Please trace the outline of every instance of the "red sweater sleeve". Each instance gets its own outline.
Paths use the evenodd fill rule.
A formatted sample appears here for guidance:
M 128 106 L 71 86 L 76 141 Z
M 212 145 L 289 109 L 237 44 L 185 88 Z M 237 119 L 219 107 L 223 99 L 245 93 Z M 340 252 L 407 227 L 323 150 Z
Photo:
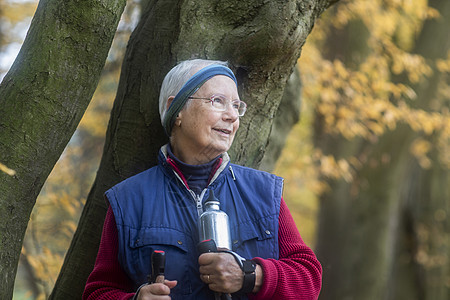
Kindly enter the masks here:
M 303 241 L 287 206 L 282 198 L 279 219 L 279 232 L 278 236 L 279 242 L 279 260 L 271 259 L 253 258 L 262 267 L 264 275 L 263 284 L 258 293 L 249 295 L 251 300 L 263 300 L 267 299 L 276 300 L 302 300 L 317 299 L 321 288 L 322 274 L 322 268 L 314 253 Z
M 131 299 L 134 295 L 134 291 L 129 293 L 124 291 L 131 291 L 132 283 L 121 267 L 118 260 L 118 233 L 113 213 L 111 207 L 109 207 L 105 220 L 103 231 L 98 253 L 93 271 L 88 278 L 82 298 L 84 300 L 91 300 L 98 299 L 105 300 L 109 299 L 113 300 L 124 300 Z

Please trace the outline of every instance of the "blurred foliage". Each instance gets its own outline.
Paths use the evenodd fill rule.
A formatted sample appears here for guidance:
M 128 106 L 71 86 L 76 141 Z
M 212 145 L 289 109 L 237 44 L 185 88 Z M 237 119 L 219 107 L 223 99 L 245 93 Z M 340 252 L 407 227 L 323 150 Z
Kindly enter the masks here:
M 0 0 L 0 79 L 3 78 L 4 73 L 8 70 L 14 56 L 10 53 L 18 51 L 25 37 L 26 32 L 38 3 L 38 1 L 34 0 Z
M 437 149 L 439 155 L 439 162 L 450 169 L 450 143 L 449 86 L 450 52 L 445 60 L 426 61 L 422 56 L 410 52 L 425 20 L 429 18 L 440 18 L 439 12 L 429 7 L 426 0 L 360 0 L 356 1 L 341 1 L 325 12 L 317 22 L 303 49 L 299 63 L 303 84 L 303 96 L 301 122 L 292 130 L 283 153 L 276 167 L 276 173 L 286 178 L 284 195 L 303 237 L 309 244 L 314 244 L 315 231 L 314 227 L 317 210 L 317 196 L 330 188 L 318 178 L 343 179 L 348 182 L 353 182 L 356 171 L 366 164 L 379 162 L 367 161 L 363 154 L 357 157 L 338 157 L 324 154 L 313 146 L 312 137 L 316 112 L 324 118 L 325 132 L 331 135 L 344 137 L 349 140 L 359 137 L 375 144 L 385 132 L 394 130 L 399 124 L 406 124 L 413 130 L 422 134 L 410 146 L 410 152 L 415 156 L 421 167 L 428 168 L 432 165 L 428 154 Z M 352 48 L 363 42 L 371 51 L 361 51 L 361 55 L 348 58 L 338 57 L 325 47 L 326 39 L 346 26 L 359 26 L 362 35 L 343 39 L 337 47 Z M 434 72 L 441 72 L 443 80 L 438 83 L 438 97 L 432 101 L 432 111 L 421 109 L 416 100 L 416 93 L 413 87 L 428 78 Z M 384 155 L 382 163 L 389 163 L 390 155 Z M 401 75 L 404 83 L 396 83 Z
M 439 83 L 440 99 L 436 99 L 433 111 L 423 111 L 415 101 L 416 94 L 412 86 L 434 72 L 450 73 L 450 52 L 446 60 L 427 61 L 422 57 L 410 52 L 423 23 L 428 18 L 440 18 L 439 12 L 428 7 L 426 0 L 356 0 L 340 2 L 328 10 L 317 22 L 303 49 L 299 63 L 303 84 L 303 106 L 300 122 L 292 130 L 274 172 L 285 178 L 284 198 L 288 204 L 304 240 L 314 246 L 315 222 L 318 207 L 317 196 L 329 188 L 319 178 L 342 178 L 351 183 L 355 171 L 368 162 L 362 157 L 339 158 L 324 154 L 314 148 L 312 139 L 315 111 L 325 116 L 326 132 L 337 133 L 348 139 L 359 137 L 375 142 L 380 135 L 402 123 L 424 134 L 410 145 L 410 149 L 422 167 L 427 168 L 430 163 L 428 153 L 434 149 L 439 150 L 441 163 L 450 168 L 449 144 L 450 126 L 448 98 L 450 91 L 448 80 Z M 123 53 L 130 33 L 139 15 L 139 0 L 129 0 L 97 90 L 75 134 L 55 167 L 37 200 L 25 238 L 16 282 L 15 299 L 45 299 L 50 293 L 74 231 L 83 205 L 95 176 L 102 152 L 104 137 L 117 85 Z M 368 31 L 367 44 L 371 50 L 368 54 L 352 58 L 353 66 L 345 65 L 340 58 L 328 59 L 324 47 L 328 35 L 351 22 L 360 22 Z M 38 1 L 12 1 L 0 0 L 0 60 L 6 55 L 11 44 L 22 42 L 23 24 L 29 23 Z M 392 76 L 407 76 L 411 85 L 394 83 Z M 13 172 L 1 163 L 0 171 Z M 436 137 L 436 142 L 432 143 L 426 138 L 432 135 Z M 353 46 L 349 41 L 342 41 L 348 48 Z

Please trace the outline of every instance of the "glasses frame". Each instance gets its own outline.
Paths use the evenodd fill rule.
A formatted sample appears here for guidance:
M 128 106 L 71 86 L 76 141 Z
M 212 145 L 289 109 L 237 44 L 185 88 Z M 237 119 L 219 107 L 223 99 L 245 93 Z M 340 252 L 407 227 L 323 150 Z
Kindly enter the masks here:
M 208 98 L 204 97 L 197 97 L 189 96 L 188 99 L 199 100 L 206 100 L 210 102 L 213 109 L 214 109 L 217 111 L 225 111 L 228 109 L 221 110 L 214 106 L 213 101 L 214 98 L 219 96 L 222 98 L 223 98 L 229 103 L 234 104 L 232 103 L 238 101 L 241 106 L 243 103 L 243 113 L 241 114 L 240 115 L 239 110 L 236 110 L 237 113 L 239 117 L 240 117 L 244 116 L 247 108 L 247 104 L 245 102 L 238 99 L 233 100 L 229 100 L 224 96 L 220 94 L 213 94 L 212 96 Z

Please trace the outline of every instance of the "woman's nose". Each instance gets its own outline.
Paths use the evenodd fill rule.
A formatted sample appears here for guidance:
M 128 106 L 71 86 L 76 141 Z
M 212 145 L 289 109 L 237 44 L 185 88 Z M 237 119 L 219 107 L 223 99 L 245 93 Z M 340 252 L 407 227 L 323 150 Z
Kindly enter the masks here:
M 239 117 L 239 115 L 237 109 L 234 108 L 232 103 L 230 102 L 228 102 L 226 106 L 226 109 L 223 114 L 224 118 L 224 119 L 229 120 L 233 122 L 237 120 Z

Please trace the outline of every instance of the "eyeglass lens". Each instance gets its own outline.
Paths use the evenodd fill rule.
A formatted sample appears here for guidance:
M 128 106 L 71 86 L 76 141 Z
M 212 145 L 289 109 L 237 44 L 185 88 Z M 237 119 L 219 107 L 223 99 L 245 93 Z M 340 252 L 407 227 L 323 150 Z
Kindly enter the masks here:
M 218 110 L 223 111 L 225 111 L 227 107 L 227 104 L 230 103 L 232 107 L 232 108 L 236 110 L 239 116 L 243 116 L 245 113 L 246 109 L 246 105 L 243 101 L 237 100 L 228 101 L 225 97 L 218 95 L 212 95 L 211 100 L 212 106 Z

